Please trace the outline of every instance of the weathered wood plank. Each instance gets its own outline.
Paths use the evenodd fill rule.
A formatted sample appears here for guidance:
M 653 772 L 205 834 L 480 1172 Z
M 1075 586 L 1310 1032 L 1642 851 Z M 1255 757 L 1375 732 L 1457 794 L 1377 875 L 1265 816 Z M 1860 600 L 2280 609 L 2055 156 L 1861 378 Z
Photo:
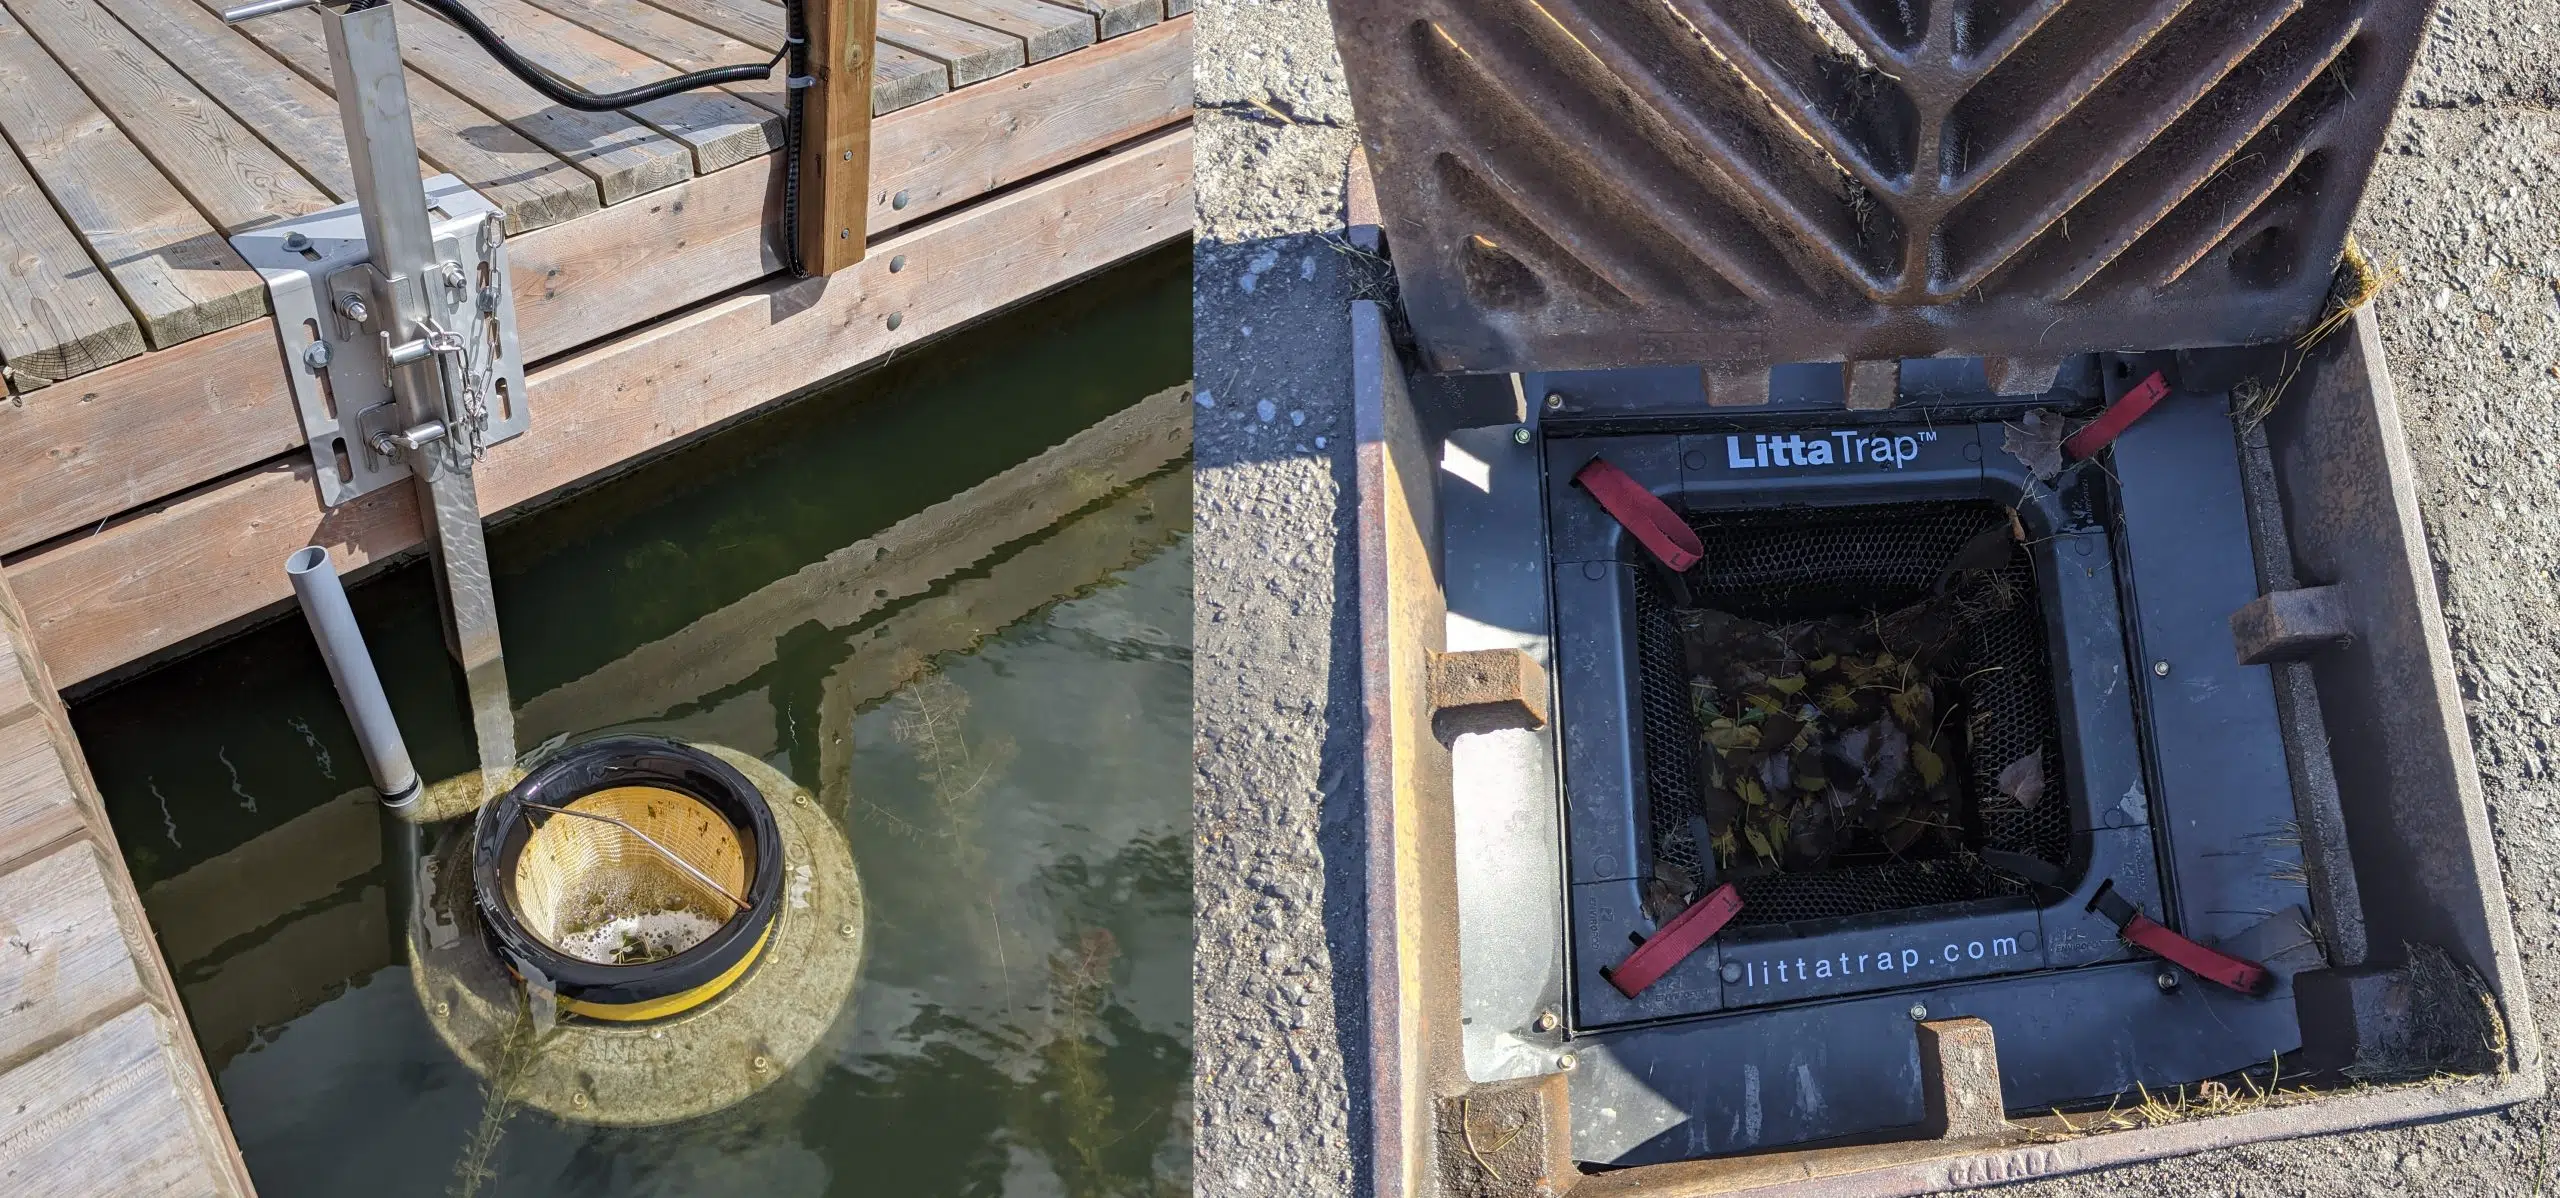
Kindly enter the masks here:
M 109 877 L 97 846 L 82 838 L 0 876 L 0 922 L 8 926 L 9 951 L 0 953 L 0 1013 L 0 1068 L 8 1068 L 75 1035 L 115 1011 L 144 1000 L 146 994 L 110 897 Z
M 511 234 L 544 227 L 598 210 L 603 205 L 596 179 L 423 74 L 411 63 L 405 71 L 413 125 L 422 158 L 437 168 L 457 175 L 503 208 Z M 287 12 L 249 22 L 231 31 L 244 34 L 330 100 L 331 126 L 338 129 L 343 154 L 343 131 L 335 116 L 335 90 L 319 16 L 309 12 Z M 114 0 L 119 3 L 192 10 L 211 20 L 212 13 L 194 0 Z M 206 0 L 216 8 L 230 0 Z
M 150 1195 L 175 1197 L 244 1195 L 245 1189 L 224 1165 L 227 1147 L 207 1125 L 213 1116 L 203 1095 L 191 1092 L 193 1046 L 150 1005 L 138 1005 L 0 1077 L 0 1190 L 15 1194 L 70 1198 Z
M 293 160 L 301 170 L 339 201 L 354 199 L 354 189 L 341 120 L 333 99 L 190 0 L 98 0 L 99 4 L 250 129 Z
M 609 205 L 683 181 L 694 173 L 691 149 L 623 113 L 585 113 L 555 105 L 497 65 L 459 30 L 404 3 L 395 17 L 405 62 L 490 113 L 537 144 L 590 174 L 601 188 L 603 203 Z M 203 0 L 216 6 L 223 0 Z
M 498 512 L 868 360 L 1186 233 L 1191 223 L 1191 133 L 1181 127 L 875 244 L 872 255 L 839 278 L 766 283 L 545 368 L 528 380 L 539 419 L 527 435 L 490 450 L 478 489 L 484 511 Z M 257 469 L 155 511 L 31 555 L 10 570 L 55 676 L 77 681 L 285 599 L 278 560 L 303 543 L 326 543 L 345 569 L 415 545 L 419 536 L 410 493 L 397 487 L 375 492 L 326 514 L 317 510 L 305 463 Z
M 269 321 L 190 345 L 184 355 L 148 355 L 85 378 L 79 391 L 57 387 L 0 410 L 0 552 L 16 552 L 298 448 L 301 436 Z M 1188 117 L 1192 99 L 1190 21 L 1160 25 L 876 122 L 869 227 L 878 235 Z M 540 361 L 780 270 L 769 240 L 771 170 L 744 165 L 510 241 L 521 336 L 528 357 Z M 253 27 L 311 15 L 296 13 L 261 19 Z
M 1164 0 L 1164 15 L 1168 19 L 1190 14 L 1193 10 L 1193 0 Z
M 142 353 L 146 345 L 130 311 L 6 142 L 0 142 L 0 360 L 28 386 L 65 380 Z
M 769 0 L 647 0 L 650 5 L 708 27 L 771 54 L 784 44 L 786 18 L 782 8 Z M 876 117 L 916 104 L 949 91 L 949 71 L 942 65 L 887 43 L 874 43 L 873 112 Z
M 627 0 L 531 0 L 535 6 L 683 72 L 759 63 L 771 57 L 771 50 L 759 51 L 743 41 L 644 3 L 632 3 Z M 788 110 L 783 68 L 778 67 L 765 78 L 751 83 L 726 85 L 725 90 L 778 115 Z
M 1088 13 L 1097 21 L 1100 37 L 1106 39 L 1116 38 L 1159 23 L 1166 18 L 1162 0 L 1046 0 Z
M 1093 16 L 1036 0 L 914 0 L 917 6 L 1016 37 L 1024 43 L 1027 61 L 1035 63 L 1093 44 L 1098 40 L 1098 25 Z
M 520 0 L 475 0 L 472 11 L 526 58 L 591 91 L 618 90 L 660 81 L 679 73 L 641 53 Z M 782 143 L 781 121 L 777 115 L 717 88 L 683 93 L 630 107 L 626 113 L 691 148 L 696 173 L 707 174 L 767 153 Z
M 331 196 L 188 80 L 93 0 L 7 0 L 7 8 L 75 75 L 93 101 L 120 124 L 130 138 L 224 232 L 235 233 L 331 206 L 344 196 Z
M 40 540 L 137 507 L 247 464 L 299 448 L 303 442 L 272 319 L 263 318 L 200 338 L 177 353 L 146 354 L 0 407 L 0 476 L 11 481 L 0 489 L 0 552 L 16 552 Z
M 182 195 L 83 93 L 17 20 L 0 12 L 0 125 L 56 208 L 106 270 L 152 347 L 163 348 L 259 317 L 267 309 L 263 283 Z
M 69 788 L 60 784 L 61 765 L 43 723 L 30 706 L 0 715 L 0 863 L 38 849 L 79 831 L 84 819 Z
M 879 39 L 944 65 L 952 88 L 959 89 L 1025 65 L 1026 51 L 1020 39 L 899 0 L 881 0 L 878 10 Z

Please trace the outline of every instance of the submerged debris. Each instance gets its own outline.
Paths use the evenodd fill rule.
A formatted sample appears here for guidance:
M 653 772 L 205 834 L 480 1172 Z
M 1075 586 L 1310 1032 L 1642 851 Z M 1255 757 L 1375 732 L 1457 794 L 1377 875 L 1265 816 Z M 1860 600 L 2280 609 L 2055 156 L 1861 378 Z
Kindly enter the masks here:
M 557 948 L 571 957 L 598 964 L 635 965 L 664 960 L 703 942 L 719 929 L 723 922 L 695 910 L 677 908 L 620 915 L 565 935 Z
M 1701 744 L 1696 760 L 1699 812 L 1689 827 L 1708 877 L 1692 877 L 1676 863 L 1660 862 L 1645 888 L 1649 910 L 1663 919 L 1720 881 L 1772 872 L 1809 872 L 1912 855 L 1929 837 L 1954 846 L 1964 771 L 1959 682 L 1969 670 L 1962 634 L 1968 625 L 2012 608 L 2024 598 L 2001 572 L 2017 549 L 2011 524 L 2004 518 L 1986 526 L 1949 559 L 1930 594 L 1896 609 L 1835 614 L 1778 625 L 1704 607 L 1675 612 Z M 2035 776 L 2007 793 L 2030 809 L 2042 796 L 2041 758 L 2031 755 L 2009 771 Z

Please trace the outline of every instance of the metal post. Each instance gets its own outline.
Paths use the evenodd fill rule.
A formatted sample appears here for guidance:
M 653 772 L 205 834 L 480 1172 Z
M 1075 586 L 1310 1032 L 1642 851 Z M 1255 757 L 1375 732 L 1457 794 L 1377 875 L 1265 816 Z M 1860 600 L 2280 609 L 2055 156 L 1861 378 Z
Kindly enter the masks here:
M 458 315 L 448 304 L 473 290 L 456 265 L 442 260 L 436 249 L 420 176 L 393 5 L 387 0 L 328 0 L 319 6 L 346 135 L 362 224 L 370 252 L 371 297 L 334 297 L 338 310 L 381 338 L 401 431 L 382 437 L 382 448 L 403 453 L 411 470 L 450 647 L 464 670 L 484 783 L 495 787 L 516 761 L 515 732 L 488 562 L 472 472 L 485 413 L 471 410 L 463 386 L 457 329 L 469 329 L 467 308 Z

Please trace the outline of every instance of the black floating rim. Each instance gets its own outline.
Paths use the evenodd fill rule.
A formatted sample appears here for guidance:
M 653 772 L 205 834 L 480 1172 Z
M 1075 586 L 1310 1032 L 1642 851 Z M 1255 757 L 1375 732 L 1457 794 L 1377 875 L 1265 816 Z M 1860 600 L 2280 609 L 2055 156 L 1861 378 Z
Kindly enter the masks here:
M 497 950 L 517 971 L 539 973 L 564 998 L 595 1005 L 627 1005 L 684 993 L 720 978 L 753 951 L 778 914 L 783 875 L 778 826 L 763 797 L 746 777 L 720 758 L 690 745 L 654 737 L 618 734 L 570 746 L 537 768 L 484 810 L 475 827 L 473 874 L 476 907 Z M 512 876 L 535 823 L 558 817 L 523 807 L 526 801 L 559 807 L 600 791 L 629 786 L 653 786 L 684 794 L 713 808 L 744 834 L 752 858 L 746 896 L 752 909 L 732 916 L 705 941 L 663 960 L 637 965 L 609 965 L 577 959 L 552 948 L 521 921 L 505 898 L 504 880 Z

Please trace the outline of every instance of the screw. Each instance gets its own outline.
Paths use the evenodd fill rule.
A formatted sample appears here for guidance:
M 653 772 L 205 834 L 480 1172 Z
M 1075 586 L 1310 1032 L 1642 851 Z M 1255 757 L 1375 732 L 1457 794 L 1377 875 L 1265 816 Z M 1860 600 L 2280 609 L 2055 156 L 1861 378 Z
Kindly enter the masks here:
M 331 361 L 331 351 L 326 341 L 315 341 L 308 345 L 302 356 L 307 366 L 314 370 L 324 369 Z
M 585 1094 L 577 1092 L 573 1092 L 571 1101 L 573 1106 L 582 1109 L 588 1105 L 588 1099 Z
M 1545 407 L 1551 411 L 1561 410 L 1565 405 L 1565 398 L 1559 393 L 1551 393 L 1545 396 Z
M 1533 1025 L 1538 1032 L 1551 1032 L 1559 1026 L 1560 1020 L 1555 1011 L 1543 1011 L 1537 1015 Z
M 771 1063 L 767 1057 L 762 1055 L 757 1055 L 751 1060 L 751 1065 L 754 1070 L 760 1072 L 768 1071 L 771 1067 Z
M 361 325 L 367 322 L 369 313 L 366 305 L 361 297 L 351 292 L 338 297 L 336 306 L 339 313 L 347 319 Z
M 854 936 L 856 932 L 856 925 L 849 923 L 845 923 L 840 925 L 839 929 L 840 935 L 848 938 Z
M 909 194 L 906 190 L 902 190 L 893 196 L 891 205 L 894 210 L 902 210 L 909 205 Z
M 893 312 L 886 317 L 886 327 L 893 331 L 898 329 L 903 323 L 902 313 Z
M 1532 434 L 1529 428 L 1523 426 L 1515 429 L 1513 436 L 1515 443 L 1523 445 L 1529 444 L 1532 439 Z
M 795 796 L 794 800 L 795 804 L 802 807 L 806 807 L 810 806 L 812 801 L 808 795 L 804 794 L 800 794 Z
M 2171 665 L 2166 659 L 2155 661 L 2151 668 L 2154 676 L 2165 677 L 2171 673 Z
M 311 243 L 307 235 L 298 231 L 294 231 L 287 234 L 283 241 L 283 248 L 288 251 L 298 253 L 308 248 Z
M 2155 984 L 2160 991 L 2164 993 L 2176 992 L 2181 983 L 2181 977 L 2173 970 L 2164 968 L 2155 975 Z
M 839 230 L 839 240 L 849 240 L 850 236 L 850 228 L 845 228 Z
M 451 1012 L 450 1003 L 440 1000 L 435 1005 L 435 1014 L 440 1018 L 449 1017 Z
M 1722 980 L 1728 983 L 1739 983 L 1744 975 L 1743 967 L 1739 963 L 1733 962 L 1727 962 L 1721 968 L 1720 973 Z
M 1561 1053 L 1555 1059 L 1555 1064 L 1558 1069 L 1564 1071 L 1571 1071 L 1576 1068 L 1578 1061 L 1575 1055 L 1571 1053 Z
M 1929 1011 L 1925 1003 L 1914 1002 L 1908 1009 L 1908 1015 L 1914 1021 L 1924 1021 L 1929 1018 Z
M 851 161 L 854 156 L 852 151 L 848 150 L 842 153 L 842 160 L 847 161 Z

